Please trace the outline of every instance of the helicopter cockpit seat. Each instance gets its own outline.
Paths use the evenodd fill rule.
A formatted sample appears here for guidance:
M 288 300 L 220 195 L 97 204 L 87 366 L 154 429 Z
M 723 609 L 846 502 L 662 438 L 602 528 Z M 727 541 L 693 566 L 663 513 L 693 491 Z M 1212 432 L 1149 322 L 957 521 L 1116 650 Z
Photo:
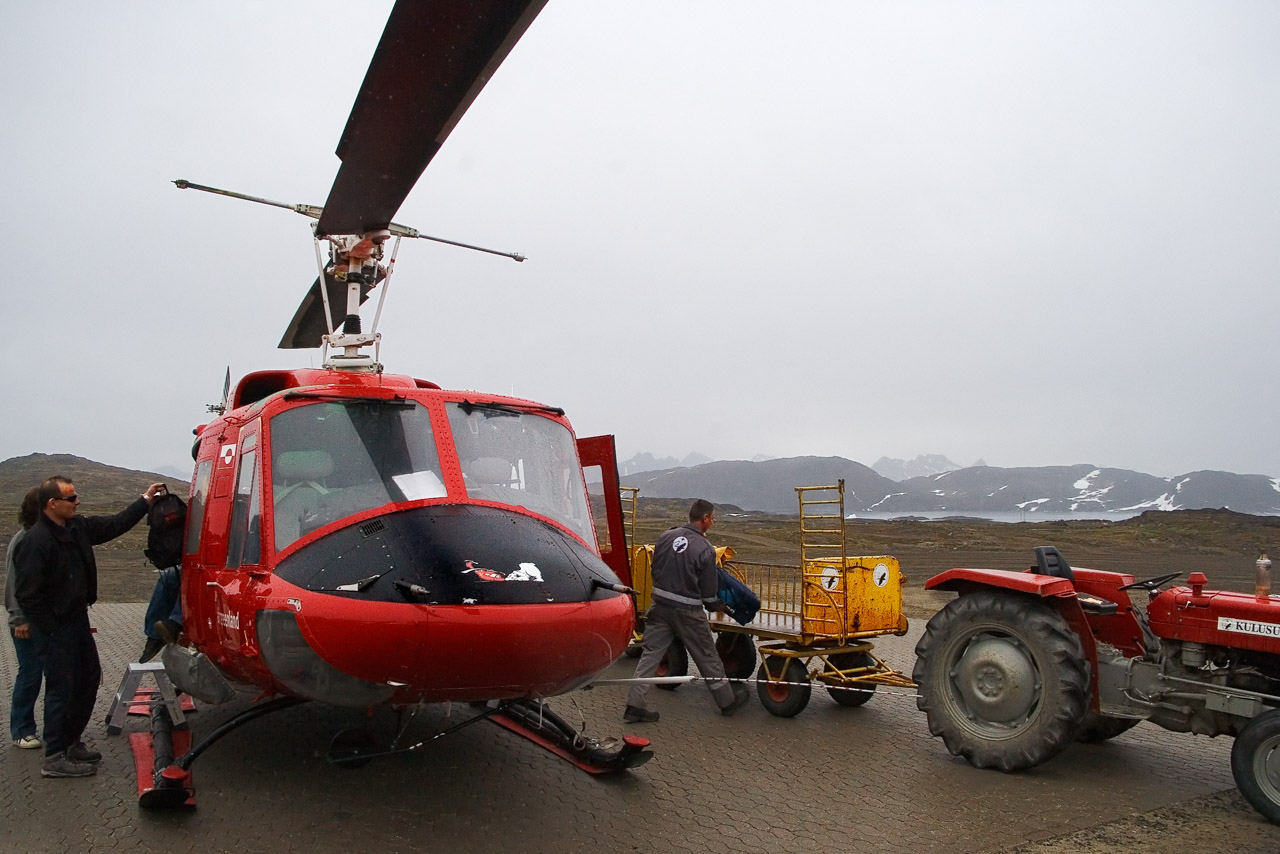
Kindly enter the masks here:
M 334 470 L 333 457 L 326 451 L 318 450 L 283 451 L 276 460 L 273 468 L 275 485 L 273 494 L 275 545 L 277 550 L 281 550 L 298 539 L 304 531 L 305 520 L 315 517 L 323 497 L 330 492 L 322 483 Z
M 479 457 L 472 460 L 463 467 L 469 496 L 476 498 L 498 501 L 504 501 L 504 493 L 508 491 L 513 479 L 513 466 L 509 460 L 498 457 Z

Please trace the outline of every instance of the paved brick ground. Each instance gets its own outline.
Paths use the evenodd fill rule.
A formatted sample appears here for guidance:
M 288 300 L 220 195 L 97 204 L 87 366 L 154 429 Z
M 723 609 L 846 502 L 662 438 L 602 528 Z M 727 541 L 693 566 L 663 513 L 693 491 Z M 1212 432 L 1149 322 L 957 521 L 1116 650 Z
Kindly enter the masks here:
M 659 755 L 638 771 L 607 779 L 588 776 L 495 725 L 479 724 L 418 750 L 381 759 L 357 771 L 330 766 L 323 757 L 332 734 L 363 719 L 341 710 L 304 706 L 256 721 L 228 736 L 195 764 L 199 807 L 191 812 L 151 813 L 139 811 L 126 736 L 107 737 L 102 723 L 124 665 L 140 651 L 142 604 L 97 605 L 93 615 L 106 676 L 90 736 L 106 756 L 98 776 L 83 780 L 44 780 L 39 776 L 40 752 L 0 747 L 0 851 L 329 851 L 658 852 L 922 851 L 980 852 L 1045 841 L 1200 799 L 1238 805 L 1229 770 L 1230 741 L 1172 734 L 1144 724 L 1104 746 L 1079 745 L 1033 772 L 1011 775 L 972 769 L 930 737 L 911 697 L 885 695 L 856 710 L 839 707 L 818 689 L 807 711 L 792 719 L 775 719 L 754 701 L 732 719 L 721 718 L 701 685 L 654 693 L 662 721 L 627 728 L 652 738 Z M 622 690 L 605 687 L 554 701 L 567 718 L 582 714 L 594 735 L 621 735 Z M 1235 809 L 1234 852 L 1280 850 L 1280 832 L 1246 810 Z M 406 740 L 418 742 L 457 720 L 434 706 L 411 722 Z M 906 639 L 886 638 L 878 650 L 890 663 L 908 672 L 919 624 Z M 191 717 L 197 736 L 250 703 L 247 696 L 222 707 L 203 708 Z M 0 685 L 11 686 L 15 666 L 11 643 L 0 654 Z M 371 723 L 389 733 L 395 716 L 379 714 Z M 628 676 L 633 662 L 624 658 L 611 675 Z M 125 731 L 145 729 L 139 717 Z

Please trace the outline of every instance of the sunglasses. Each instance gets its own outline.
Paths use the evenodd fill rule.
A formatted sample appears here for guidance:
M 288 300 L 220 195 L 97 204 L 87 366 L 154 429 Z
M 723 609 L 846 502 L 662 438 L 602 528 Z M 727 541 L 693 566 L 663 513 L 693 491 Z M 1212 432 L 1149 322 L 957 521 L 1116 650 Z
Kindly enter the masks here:
M 79 499 L 78 494 L 73 493 L 65 496 L 58 496 L 59 500 L 62 500 L 74 503 L 78 503 Z

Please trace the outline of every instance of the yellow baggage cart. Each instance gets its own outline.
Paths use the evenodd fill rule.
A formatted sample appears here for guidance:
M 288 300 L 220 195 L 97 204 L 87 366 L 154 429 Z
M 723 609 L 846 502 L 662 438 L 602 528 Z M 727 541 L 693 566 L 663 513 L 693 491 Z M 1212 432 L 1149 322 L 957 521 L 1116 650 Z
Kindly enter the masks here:
M 845 553 L 844 480 L 830 486 L 797 487 L 801 529 L 801 565 L 792 567 L 734 561 L 731 547 L 716 550 L 722 565 L 752 589 L 762 602 L 755 619 L 743 626 L 724 614 L 712 614 L 710 620 L 728 677 L 747 680 L 755 671 L 758 697 L 769 712 L 785 718 L 799 714 L 809 702 L 813 682 L 821 683 L 838 704 L 851 707 L 865 704 L 879 685 L 912 688 L 915 684 L 876 656 L 871 638 L 887 634 L 904 635 L 909 627 L 902 606 L 904 580 L 897 559 L 891 556 L 850 556 Z M 641 614 L 650 604 L 652 546 L 634 546 L 632 553 L 633 585 L 637 591 L 637 606 Z M 687 653 L 672 646 L 661 675 L 683 675 L 688 670 Z M 757 653 L 762 659 L 757 671 Z

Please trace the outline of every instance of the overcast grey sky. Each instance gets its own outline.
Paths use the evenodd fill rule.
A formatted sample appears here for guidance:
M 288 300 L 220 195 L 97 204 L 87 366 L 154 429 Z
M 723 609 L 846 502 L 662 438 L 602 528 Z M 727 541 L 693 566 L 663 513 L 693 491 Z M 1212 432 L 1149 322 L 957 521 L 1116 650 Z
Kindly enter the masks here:
M 429 233 L 529 255 L 525 264 L 419 241 L 403 246 L 381 327 L 386 368 L 459 387 L 517 394 L 566 408 L 579 435 L 615 432 L 621 455 L 840 455 L 863 462 L 941 452 L 960 464 L 1023 466 L 1087 463 L 1171 475 L 1204 468 L 1280 476 L 1280 335 L 1280 5 L 1273 2 L 812 2 L 551 0 L 437 156 L 396 219 Z M 219 396 L 224 373 L 316 363 L 320 352 L 273 349 L 315 272 L 308 221 L 292 213 L 172 188 L 177 177 L 290 202 L 323 203 L 339 161 L 332 154 L 391 2 L 10 2 L 1 7 L 0 241 L 6 261 L 0 457 L 62 451 L 128 467 L 189 466 L 190 431 Z

